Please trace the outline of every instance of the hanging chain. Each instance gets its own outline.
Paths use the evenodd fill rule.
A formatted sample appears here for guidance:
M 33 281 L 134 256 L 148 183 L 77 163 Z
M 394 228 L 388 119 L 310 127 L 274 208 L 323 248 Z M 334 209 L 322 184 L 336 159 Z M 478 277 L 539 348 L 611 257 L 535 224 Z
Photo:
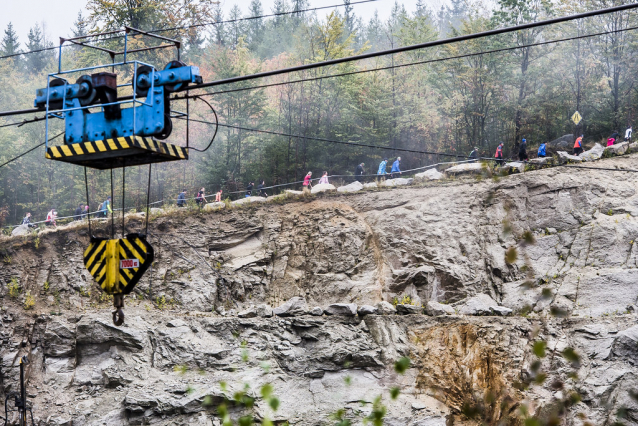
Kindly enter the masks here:
M 85 180 L 86 196 L 87 206 L 89 207 L 87 213 L 87 217 L 89 229 L 89 237 L 92 238 L 93 236 L 91 228 L 91 226 L 90 211 L 91 211 L 89 199 L 89 191 L 88 184 L 87 169 L 88 168 L 84 167 Z
M 123 167 L 123 171 L 122 192 L 122 237 L 124 237 L 125 233 L 125 182 L 125 167 Z
M 153 164 L 149 163 L 149 173 L 147 191 L 146 215 L 145 231 L 145 235 L 148 235 L 148 224 L 149 220 L 150 204 L 150 193 L 151 177 L 152 165 Z

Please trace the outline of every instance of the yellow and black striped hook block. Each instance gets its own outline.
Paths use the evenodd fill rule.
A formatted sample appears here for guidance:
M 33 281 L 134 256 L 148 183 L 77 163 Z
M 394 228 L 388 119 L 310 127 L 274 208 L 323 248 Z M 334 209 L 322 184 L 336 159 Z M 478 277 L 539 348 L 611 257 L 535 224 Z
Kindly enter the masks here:
M 130 293 L 145 272 L 151 265 L 154 259 L 154 250 L 143 235 L 137 234 L 129 234 L 121 239 L 113 239 L 93 238 L 84 253 L 84 265 L 106 294 L 114 295 L 114 306 L 116 310 L 113 314 L 113 322 L 118 326 L 123 323 L 124 315 L 122 311 L 123 303 L 123 296 Z

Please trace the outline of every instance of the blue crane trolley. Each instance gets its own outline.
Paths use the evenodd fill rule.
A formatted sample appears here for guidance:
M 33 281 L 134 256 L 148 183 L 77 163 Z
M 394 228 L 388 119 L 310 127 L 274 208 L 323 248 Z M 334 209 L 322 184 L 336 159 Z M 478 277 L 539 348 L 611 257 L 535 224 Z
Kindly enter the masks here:
M 188 124 L 186 134 L 186 146 L 177 145 L 164 141 L 173 133 L 172 118 L 188 119 L 188 106 L 186 112 L 172 111 L 170 104 L 170 93 L 202 82 L 198 67 L 187 65 L 179 60 L 180 41 L 125 26 L 124 33 L 124 50 L 116 51 L 90 43 L 89 39 L 113 34 L 119 31 L 86 36 L 60 39 L 58 71 L 48 75 L 46 88 L 36 90 L 35 107 L 45 112 L 45 128 L 46 158 L 84 166 L 87 201 L 89 193 L 86 168 L 111 170 L 111 189 L 114 168 L 123 168 L 123 177 L 127 166 L 149 164 L 149 190 L 152 163 L 182 160 L 188 160 Z M 90 242 L 84 253 L 84 264 L 104 292 L 113 296 L 115 311 L 112 319 L 117 326 L 123 323 L 123 296 L 130 293 L 154 259 L 153 249 L 146 238 L 146 233 L 131 233 L 115 239 L 113 216 L 110 238 L 98 238 L 93 236 L 89 217 Z M 112 62 L 108 64 L 62 71 L 62 47 L 66 42 L 108 53 Z M 129 60 L 131 53 L 176 47 L 177 58 L 161 69 L 138 60 Z M 53 120 L 64 120 L 64 137 L 62 143 L 52 144 L 48 136 Z M 149 37 L 161 41 L 159 45 L 128 50 L 129 37 Z M 118 84 L 117 71 L 133 75 L 129 83 Z M 130 95 L 118 97 L 118 89 L 129 88 Z M 81 74 L 73 83 L 70 76 Z M 148 225 L 148 205 L 147 201 L 146 230 Z M 115 57 L 123 56 L 122 61 L 116 62 Z M 124 229 L 124 208 L 122 218 Z

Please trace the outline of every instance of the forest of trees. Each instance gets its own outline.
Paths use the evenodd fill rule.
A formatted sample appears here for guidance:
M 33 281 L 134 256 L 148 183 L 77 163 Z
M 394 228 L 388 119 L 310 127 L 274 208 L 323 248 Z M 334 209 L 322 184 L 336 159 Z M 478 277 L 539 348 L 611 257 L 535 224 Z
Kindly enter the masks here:
M 257 80 L 210 88 L 205 98 L 214 106 L 222 125 L 210 150 L 205 153 L 192 152 L 190 161 L 154 166 L 150 201 L 173 198 L 185 187 L 191 197 L 201 185 L 212 193 L 222 186 L 227 192 L 244 188 L 247 182 L 264 178 L 267 185 L 299 181 L 307 171 L 352 174 L 357 164 L 365 162 L 367 172 L 374 173 L 381 158 L 401 155 L 400 149 L 426 150 L 467 155 L 475 145 L 489 157 L 501 140 L 506 144 L 505 155 L 512 154 L 523 137 L 533 150 L 539 143 L 582 130 L 586 143 L 597 141 L 633 122 L 637 97 L 638 58 L 633 48 L 638 41 L 636 12 L 631 10 L 492 37 Z M 349 0 L 332 12 L 307 12 L 310 0 L 276 0 L 273 10 L 264 10 L 260 0 L 253 0 L 244 14 L 237 5 L 227 14 L 212 0 L 114 0 L 109 2 L 87 0 L 86 13 L 80 14 L 68 35 L 81 35 L 131 26 L 145 30 L 221 22 L 161 33 L 184 41 L 182 60 L 199 66 L 206 82 L 214 80 L 385 49 L 614 6 L 621 2 L 602 0 L 499 0 L 492 6 L 480 0 L 455 0 L 435 11 L 419 0 L 413 14 L 397 1 L 388 17 L 376 14 L 367 22 L 357 15 L 357 7 L 375 7 L 374 3 L 353 6 Z M 17 223 L 27 210 L 40 219 L 53 206 L 63 215 L 85 200 L 83 168 L 44 159 L 42 148 L 0 169 L 0 222 Z M 34 24 L 26 40 L 20 40 L 10 24 L 4 31 L 0 45 L 0 111 L 31 108 L 36 88 L 45 87 L 48 73 L 57 71 L 57 50 L 13 56 L 18 53 L 54 46 L 42 24 Z M 0 163 L 44 141 L 44 123 L 0 128 Z M 147 166 L 127 169 L 127 208 L 141 207 L 146 201 Z M 74 46 L 63 49 L 64 69 L 110 62 L 108 55 Z M 88 171 L 92 209 L 110 193 L 110 172 Z M 204 147 L 213 135 L 214 125 L 191 123 L 191 144 Z M 163 67 L 175 52 L 156 51 L 131 56 Z M 402 168 L 413 168 L 435 161 L 431 155 L 403 155 Z M 194 119 L 213 121 L 209 108 L 202 101 L 190 101 Z M 318 141 L 314 137 L 386 147 L 377 149 Z M 115 170 L 115 207 L 120 207 L 121 170 Z M 178 127 L 168 141 L 183 145 L 183 125 Z M 569 119 L 577 109 L 585 119 L 578 129 Z M 605 34 L 550 44 L 537 43 L 600 33 Z M 255 132 L 235 127 L 267 130 L 296 136 L 280 136 Z M 31 118 L 20 116 L 1 118 L 0 125 Z M 105 46 L 121 45 L 121 38 L 96 41 Z M 132 49 L 150 41 L 135 37 L 128 45 Z M 269 18 L 241 19 L 266 14 L 278 14 Z M 123 73 L 120 82 L 130 81 L 130 74 Z M 351 73 L 330 79 L 317 77 Z M 289 84 L 271 85 L 295 80 L 308 80 Z

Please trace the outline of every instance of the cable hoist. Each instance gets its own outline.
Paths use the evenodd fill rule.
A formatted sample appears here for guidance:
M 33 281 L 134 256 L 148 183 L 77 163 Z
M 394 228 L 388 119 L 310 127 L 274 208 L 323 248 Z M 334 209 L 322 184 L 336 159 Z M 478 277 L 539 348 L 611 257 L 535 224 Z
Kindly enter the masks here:
M 125 26 L 123 52 L 88 44 L 87 37 L 60 39 L 58 72 L 48 74 L 47 87 L 36 90 L 35 107 L 46 112 L 45 138 L 47 159 L 66 162 L 84 166 L 87 203 L 89 194 L 87 168 L 111 170 L 111 193 L 113 193 L 113 168 L 123 168 L 123 198 L 125 193 L 125 167 L 149 164 L 149 187 L 150 191 L 151 164 L 156 163 L 188 159 L 188 125 L 186 132 L 186 147 L 165 142 L 172 132 L 172 118 L 188 119 L 188 113 L 171 110 L 170 94 L 193 83 L 202 84 L 199 67 L 187 65 L 179 60 L 180 42 L 172 39 Z M 113 322 L 119 326 L 124 322 L 123 296 L 130 293 L 154 260 L 154 251 L 146 238 L 148 227 L 148 197 L 147 193 L 146 231 L 142 233 L 131 233 L 115 239 L 113 214 L 110 239 L 92 236 L 90 216 L 89 223 L 90 242 L 84 253 L 84 265 L 105 293 L 113 296 L 114 303 Z M 62 45 L 67 42 L 105 52 L 111 56 L 113 63 L 83 68 L 62 70 Z M 177 60 L 170 61 L 162 70 L 138 60 L 127 60 L 131 53 L 173 47 L 177 48 Z M 160 45 L 131 50 L 127 49 L 129 35 L 140 35 L 162 40 Z M 64 120 L 64 142 L 55 146 L 48 137 L 51 120 Z M 119 84 L 117 71 L 132 74 L 131 82 Z M 118 89 L 130 87 L 131 96 L 118 96 Z M 83 74 L 74 81 L 69 80 L 71 75 Z M 124 203 L 123 199 L 122 223 L 124 235 Z M 117 63 L 114 58 L 121 55 L 124 59 Z M 89 36 L 98 37 L 113 33 L 104 33 Z

